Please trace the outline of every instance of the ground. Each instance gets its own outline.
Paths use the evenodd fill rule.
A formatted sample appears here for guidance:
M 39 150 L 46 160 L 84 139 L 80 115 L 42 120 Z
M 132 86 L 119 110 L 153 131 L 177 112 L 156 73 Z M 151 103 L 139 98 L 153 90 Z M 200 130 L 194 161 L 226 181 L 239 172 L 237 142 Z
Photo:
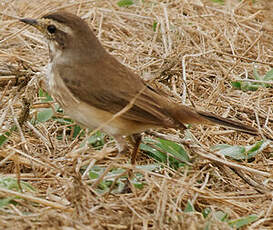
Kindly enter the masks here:
M 272 104 L 273 54 L 271 1 L 225 0 L 115 1 L 102 0 L 98 1 L 16 0 L 2 0 L 0 4 L 1 25 L 0 44 L 0 173 L 0 229 L 186 229 L 272 229 L 273 222 L 272 205 L 272 152 L 273 124 Z M 130 162 L 130 153 L 118 155 L 115 143 L 112 138 L 100 132 L 93 132 L 80 127 L 63 114 L 62 110 L 49 96 L 43 83 L 48 56 L 48 49 L 40 33 L 17 20 L 23 17 L 38 18 L 46 13 L 58 10 L 65 10 L 81 16 L 92 28 L 104 47 L 121 62 L 144 79 L 165 91 L 167 96 L 181 103 L 256 127 L 260 135 L 253 136 L 217 126 L 190 126 L 184 133 L 179 130 L 157 130 L 152 134 L 145 134 L 135 167 Z

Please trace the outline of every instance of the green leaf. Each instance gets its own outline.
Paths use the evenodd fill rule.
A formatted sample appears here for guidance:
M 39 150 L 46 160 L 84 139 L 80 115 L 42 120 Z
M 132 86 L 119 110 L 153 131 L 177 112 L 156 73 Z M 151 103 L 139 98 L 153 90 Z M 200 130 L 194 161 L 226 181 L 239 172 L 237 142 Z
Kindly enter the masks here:
M 146 152 L 152 157 L 157 160 L 157 161 L 166 163 L 167 159 L 167 158 L 166 154 L 163 153 L 154 148 L 149 145 L 142 143 L 141 142 L 140 148 L 141 150 Z
M 242 89 L 242 82 L 238 81 L 232 81 L 231 83 L 232 87 L 236 88 L 237 89 Z
M 121 0 L 116 4 L 120 7 L 126 7 L 130 6 L 134 4 L 134 1 L 132 0 Z
M 0 147 L 5 144 L 8 140 L 9 137 L 11 136 L 12 132 L 16 130 L 18 128 L 14 125 L 9 129 L 10 130 L 4 133 L 5 134 L 0 135 Z
M 62 125 L 67 125 L 72 124 L 75 122 L 71 119 L 67 118 L 55 118 L 54 116 L 54 120 L 58 122 L 58 123 Z
M 263 80 L 266 81 L 273 81 L 273 67 L 271 70 L 266 73 Z M 272 87 L 272 84 L 265 84 L 265 87 Z
M 89 175 L 90 179 L 96 179 L 103 173 L 105 169 L 101 167 L 97 166 L 94 166 L 91 170 L 90 168 Z
M 257 91 L 258 89 L 261 85 L 256 83 L 247 82 L 243 82 L 242 86 L 242 90 L 245 91 Z
M 167 164 L 171 167 L 175 169 L 177 169 L 184 166 L 185 162 L 189 162 L 189 158 L 187 153 L 184 149 L 183 147 L 176 143 L 171 141 L 160 139 L 154 140 L 149 138 L 145 138 L 143 142 L 147 142 L 140 145 L 140 149 L 144 151 L 151 157 L 162 163 Z
M 185 213 L 194 212 L 195 211 L 194 206 L 193 206 L 191 201 L 189 200 L 188 199 L 187 204 L 184 210 Z
M 114 168 L 116 169 L 112 169 L 107 175 L 109 177 L 114 177 L 119 175 L 125 172 L 127 170 L 120 168 Z M 122 176 L 124 177 L 119 177 L 122 178 L 126 178 L 126 176 Z
M 234 88 L 239 89 L 243 91 L 255 91 L 262 85 L 258 83 L 247 82 L 243 81 L 234 81 L 232 82 L 231 83 L 231 84 Z
M 16 203 L 13 201 L 16 197 L 8 197 L 6 198 L 1 198 L 0 201 L 0 208 L 2 208 L 12 203 Z
M 97 179 L 99 176 L 99 174 L 95 172 L 91 171 L 89 171 L 89 178 L 92 179 Z
M 105 176 L 101 182 L 96 189 L 97 192 L 101 194 L 107 192 L 108 192 L 114 181 L 116 183 L 111 191 L 113 193 L 114 193 L 118 194 L 123 192 L 127 183 L 128 177 L 129 176 L 123 173 L 127 171 L 126 170 L 121 168 L 115 168 L 108 172 Z M 100 177 L 104 172 L 106 168 L 98 166 L 94 166 L 89 172 L 88 174 L 90 179 L 96 179 Z M 142 174 L 138 173 L 131 179 L 130 179 L 135 188 L 139 189 L 143 188 L 145 183 L 143 181 L 144 176 Z M 119 178 L 116 180 L 117 176 Z
M 270 142 L 268 141 L 260 140 L 262 141 L 259 141 L 252 145 L 246 147 L 248 154 L 249 154 L 253 155 L 254 153 L 254 157 L 258 152 L 260 152 L 266 147 L 267 147 Z
M 55 111 L 58 113 L 63 114 L 64 112 L 62 106 L 61 108 L 59 104 L 55 104 L 54 107 L 55 107 Z M 71 119 L 70 118 L 70 120 L 71 120 Z
M 108 183 L 104 181 L 103 181 L 98 185 L 97 190 L 99 193 L 104 193 L 108 191 L 109 191 L 109 189 L 111 185 L 111 184 Z
M 217 145 L 213 146 L 212 149 L 213 150 L 217 151 L 219 153 L 237 160 L 240 160 L 249 159 L 255 156 L 259 153 L 261 152 L 269 145 L 270 141 L 267 141 L 261 140 L 252 145 L 248 146 L 233 146 L 225 144 Z
M 241 218 L 234 220 L 232 220 L 228 221 L 228 223 L 229 225 L 238 229 L 239 228 L 245 226 L 254 222 L 259 219 L 257 215 L 249 215 L 249 216 Z
M 52 118 L 52 117 L 54 113 L 52 109 L 53 108 L 45 108 L 38 112 L 37 117 L 37 121 L 40 122 L 45 122 Z
M 0 178 L 0 187 L 1 187 L 11 190 L 20 191 L 20 185 L 19 187 L 17 179 L 8 177 L 6 178 Z M 23 181 L 20 181 L 21 188 L 25 191 L 35 191 L 35 190 L 30 184 Z
M 204 218 L 207 218 L 208 216 L 211 212 L 211 208 L 204 208 L 206 209 L 202 210 L 202 214 Z
M 214 215 L 217 219 L 221 221 L 225 221 L 228 217 L 228 214 L 222 211 L 216 211 L 214 214 Z
M 79 125 L 75 125 L 74 127 L 73 125 L 73 136 L 72 136 L 74 140 L 77 136 L 78 136 L 82 129 Z
M 221 4 L 224 4 L 224 0 L 210 0 L 213 2 Z
M 139 182 L 137 178 L 133 178 L 131 181 L 135 188 L 139 189 L 143 189 L 144 185 L 144 183 L 143 182 Z
M 272 84 L 262 83 L 256 82 L 238 81 L 234 81 L 230 83 L 234 88 L 239 89 L 245 91 L 255 91 L 260 87 L 272 87 Z M 266 81 L 272 81 L 273 79 L 273 69 L 269 70 L 263 77 L 259 75 L 259 74 L 255 65 L 253 67 L 253 77 L 255 80 Z
M 49 102 L 53 101 L 53 99 L 48 93 L 44 91 L 40 88 L 38 94 L 41 99 L 42 97 L 41 101 L 44 102 Z
M 88 145 L 92 145 L 94 147 L 102 147 L 105 143 L 105 139 L 104 141 L 105 135 L 105 134 L 99 131 L 98 130 L 95 134 L 87 138 L 87 143 Z
M 159 141 L 159 143 L 157 143 L 157 146 L 164 150 L 175 157 L 177 159 L 181 160 L 183 162 L 189 162 L 190 160 L 188 155 L 186 151 L 178 144 L 172 141 L 162 139 L 158 139 Z
M 0 135 L 0 147 L 5 144 L 8 140 L 9 136 L 10 138 L 11 132 L 7 131 L 9 132 L 5 132 L 4 134 Z
M 217 152 L 225 156 L 227 156 L 237 160 L 246 159 L 247 155 L 246 156 L 246 151 L 245 147 L 241 146 L 236 146 L 222 145 L 213 146 L 215 147 L 215 150 L 219 150 Z
M 160 170 L 161 166 L 158 164 L 149 164 L 145 165 L 139 165 L 135 166 L 136 168 L 152 172 L 152 171 L 156 171 Z
M 153 31 L 156 32 L 157 24 L 158 24 L 155 20 L 152 26 Z

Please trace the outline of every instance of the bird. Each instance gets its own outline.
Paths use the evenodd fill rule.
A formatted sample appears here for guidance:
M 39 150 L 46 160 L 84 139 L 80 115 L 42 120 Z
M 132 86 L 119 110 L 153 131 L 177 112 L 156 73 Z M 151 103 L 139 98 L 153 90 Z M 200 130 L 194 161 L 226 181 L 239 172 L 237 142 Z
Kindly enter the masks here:
M 55 11 L 47 14 L 38 19 L 28 18 L 23 18 L 19 21 L 34 27 L 43 34 L 48 44 L 49 52 L 49 60 L 46 73 L 48 88 L 49 92 L 55 101 L 59 103 L 65 113 L 82 126 L 93 129 L 99 127 L 116 140 L 119 152 L 123 152 L 128 149 L 128 144 L 127 137 L 132 137 L 135 141 L 135 147 L 133 151 L 131 162 L 135 162 L 136 155 L 141 141 L 141 133 L 151 129 L 166 128 L 171 128 L 183 130 L 186 129 L 186 124 L 194 124 L 217 125 L 224 126 L 250 134 L 257 135 L 258 130 L 252 126 L 246 125 L 240 122 L 218 116 L 210 112 L 198 110 L 192 107 L 177 103 L 157 88 L 153 87 L 123 64 L 106 50 L 97 38 L 94 32 L 83 19 L 76 15 L 65 11 Z M 121 111 L 124 111 L 118 116 L 113 116 Z

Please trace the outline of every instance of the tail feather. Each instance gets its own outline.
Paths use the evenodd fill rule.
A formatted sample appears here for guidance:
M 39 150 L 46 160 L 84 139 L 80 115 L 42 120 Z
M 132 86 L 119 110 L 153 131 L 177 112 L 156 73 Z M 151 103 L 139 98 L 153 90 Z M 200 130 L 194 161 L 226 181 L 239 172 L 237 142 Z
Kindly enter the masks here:
M 229 127 L 235 130 L 254 135 L 258 135 L 258 131 L 257 129 L 239 122 L 229 119 L 218 116 L 212 113 L 195 110 L 186 106 L 180 104 L 178 108 L 176 104 L 176 107 L 173 107 L 171 111 L 172 111 L 173 117 L 180 121 L 181 123 L 186 124 L 217 124 L 222 126 Z
M 200 111 L 196 111 L 202 118 L 207 120 L 212 123 L 217 124 L 224 126 L 229 127 L 233 129 L 238 130 L 242 132 L 254 135 L 256 135 L 258 134 L 258 130 L 257 129 L 239 122 L 228 119 L 215 115 L 211 113 Z

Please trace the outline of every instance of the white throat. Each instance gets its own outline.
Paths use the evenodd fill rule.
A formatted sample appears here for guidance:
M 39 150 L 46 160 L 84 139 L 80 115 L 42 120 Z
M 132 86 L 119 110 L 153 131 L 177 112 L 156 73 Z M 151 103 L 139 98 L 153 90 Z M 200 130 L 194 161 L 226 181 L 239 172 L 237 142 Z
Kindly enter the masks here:
M 50 59 L 51 62 L 56 62 L 56 60 L 60 58 L 62 52 L 61 49 L 58 49 L 56 41 L 49 40 L 48 43 L 50 57 L 51 61 Z
M 55 86 L 54 71 L 54 67 L 57 62 L 60 62 L 61 58 L 62 51 L 60 49 L 59 50 L 55 41 L 49 40 L 48 42 L 49 54 L 50 58 L 49 62 L 47 66 L 46 72 L 46 76 L 49 90 L 51 91 L 54 87 Z

